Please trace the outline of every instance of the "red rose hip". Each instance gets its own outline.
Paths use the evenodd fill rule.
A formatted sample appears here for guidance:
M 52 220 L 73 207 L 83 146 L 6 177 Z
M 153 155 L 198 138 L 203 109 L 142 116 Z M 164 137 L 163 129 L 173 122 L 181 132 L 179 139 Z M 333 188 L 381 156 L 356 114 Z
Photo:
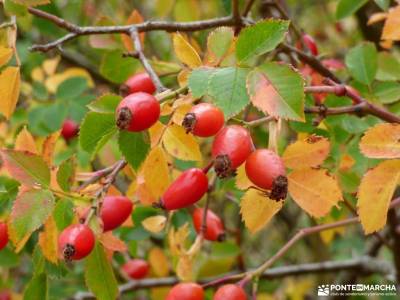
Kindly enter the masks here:
M 234 284 L 227 284 L 220 287 L 215 294 L 213 298 L 213 300 L 228 300 L 226 299 L 233 300 L 246 300 L 247 298 L 246 294 L 243 289 L 239 286 Z
M 139 132 L 147 129 L 153 125 L 159 119 L 160 113 L 160 105 L 156 98 L 148 93 L 138 92 L 129 95 L 122 100 L 117 108 L 116 121 L 118 126 L 121 130 L 125 130 L 133 132 Z
M 132 259 L 127 262 L 123 265 L 122 270 L 132 279 L 141 279 L 146 277 L 149 271 L 149 265 L 145 260 L 139 259 Z
M 302 38 L 305 45 L 310 51 L 314 56 L 317 56 L 319 52 L 315 40 L 310 35 L 306 34 L 304 34 Z
M 120 88 L 120 93 L 124 96 L 126 96 L 130 94 L 140 92 L 144 92 L 149 94 L 153 94 L 156 90 L 156 88 L 153 82 L 148 74 L 144 72 L 142 72 L 134 75 L 127 79 L 127 80 Z
M 95 237 L 91 229 L 87 225 L 83 224 L 73 224 L 64 229 L 60 235 L 58 241 L 59 252 L 62 254 L 64 259 L 68 261 L 71 260 L 79 260 L 89 255 L 94 247 L 95 243 Z
M 169 291 L 169 292 L 165 300 L 204 300 L 204 292 L 203 288 L 199 285 L 195 283 L 180 283 L 176 285 Z
M 242 127 L 237 125 L 230 125 L 221 129 L 214 139 L 212 147 L 212 155 L 215 160 L 214 164 L 214 168 L 217 174 L 221 178 L 228 177 L 234 174 L 236 168 L 240 166 L 254 150 L 254 146 L 249 131 Z
M 76 137 L 79 131 L 79 125 L 74 121 L 70 119 L 66 119 L 63 124 L 62 127 L 61 132 L 61 136 L 67 141 L 71 140 L 72 138 Z
M 112 230 L 118 227 L 125 222 L 132 213 L 133 205 L 132 201 L 128 198 L 123 196 L 106 196 L 103 201 L 100 211 L 100 216 L 103 222 L 103 227 L 104 231 Z
M 255 151 L 247 158 L 245 166 L 246 173 L 249 179 L 257 186 L 263 189 L 271 190 L 270 198 L 277 200 L 285 198 L 287 193 L 287 181 L 285 169 L 282 159 L 274 152 L 268 149 L 259 149 Z
M 2 222 L 0 224 L 0 250 L 2 250 L 7 244 L 9 239 L 8 234 L 8 228 L 6 223 Z
M 212 241 L 223 241 L 225 238 L 225 233 L 224 226 L 221 220 L 215 213 L 208 208 L 206 218 L 206 226 L 204 234 L 204 239 Z M 202 208 L 196 208 L 192 214 L 192 218 L 195 229 L 197 233 L 201 232 L 202 228 L 204 209 Z
M 201 103 L 192 107 L 189 113 L 186 114 L 183 121 L 182 126 L 186 128 L 187 132 L 190 132 L 197 136 L 202 137 L 207 137 L 214 136 L 223 127 L 224 123 L 224 115 L 222 111 L 217 107 L 209 103 Z
M 203 195 L 207 192 L 208 188 L 208 179 L 204 171 L 198 168 L 192 168 L 183 172 L 168 188 L 165 192 L 160 202 L 160 206 L 167 210 L 173 210 L 183 208 L 191 205 L 195 203 L 201 199 Z

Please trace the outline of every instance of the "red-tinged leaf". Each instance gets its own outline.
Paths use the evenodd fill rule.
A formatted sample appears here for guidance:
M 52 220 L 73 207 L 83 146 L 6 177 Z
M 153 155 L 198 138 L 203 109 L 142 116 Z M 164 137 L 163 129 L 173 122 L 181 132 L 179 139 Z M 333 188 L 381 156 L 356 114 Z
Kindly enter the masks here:
M 142 23 L 144 20 L 141 14 L 136 9 L 132 11 L 126 22 L 126 26 L 127 25 Z M 134 51 L 134 47 L 133 42 L 130 36 L 123 34 L 122 33 L 121 37 L 123 44 L 127 51 L 131 52 Z M 145 35 L 145 33 L 140 33 L 140 39 L 142 44 L 144 43 Z
M 124 241 L 120 240 L 120 239 L 113 235 L 111 231 L 107 232 L 106 232 L 101 235 L 100 240 L 101 243 L 104 247 L 107 250 L 115 252 L 115 251 L 119 252 L 123 252 L 127 251 L 127 246 Z
M 41 157 L 37 155 L 25 151 L 5 150 L 1 150 L 1 155 L 5 166 L 7 170 L 12 176 L 23 184 L 28 186 L 32 186 L 36 184 L 39 184 L 43 186 L 48 186 L 50 182 L 50 171 L 47 165 Z
M 33 232 L 39 228 L 48 218 L 54 209 L 55 201 L 52 193 L 47 190 L 22 189 L 14 202 L 8 225 L 10 238 L 16 248 L 16 252 L 19 252 L 25 244 Z

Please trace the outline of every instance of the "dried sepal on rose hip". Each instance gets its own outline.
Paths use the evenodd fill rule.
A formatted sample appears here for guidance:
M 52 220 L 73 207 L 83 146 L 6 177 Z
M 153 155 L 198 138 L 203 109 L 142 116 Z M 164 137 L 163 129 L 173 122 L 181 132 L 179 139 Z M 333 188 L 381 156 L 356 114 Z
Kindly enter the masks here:
M 159 202 L 153 205 L 168 210 L 174 210 L 186 207 L 192 205 L 201 199 L 208 189 L 208 179 L 205 171 L 199 168 L 190 168 L 192 169 L 185 170 L 168 188 L 163 195 Z
M 132 259 L 128 261 L 122 266 L 122 270 L 132 279 L 136 279 L 136 280 L 145 278 L 148 275 L 149 271 L 149 265 L 146 260 L 140 259 Z
M 165 300 L 204 300 L 205 297 L 203 288 L 198 284 L 196 283 L 179 283 L 172 287 L 173 288 L 169 291 Z
M 225 300 L 229 299 L 230 300 L 246 300 L 247 298 L 246 294 L 243 288 L 238 285 L 234 284 L 225 284 L 218 288 L 218 289 L 214 295 L 213 300 Z
M 150 76 L 146 72 L 142 72 L 134 75 L 128 78 L 125 83 L 120 86 L 120 94 L 125 97 L 126 96 L 133 93 L 142 92 L 150 94 L 153 94 L 156 90 L 156 88 Z
M 252 139 L 248 130 L 238 125 L 230 125 L 221 129 L 215 137 L 212 146 L 212 154 L 214 161 L 214 168 L 219 178 L 226 178 L 235 175 L 236 169 L 245 162 L 248 157 L 254 150 L 254 145 Z
M 87 225 L 83 224 L 73 224 L 64 229 L 61 233 L 58 240 L 58 244 L 59 252 L 62 256 L 64 260 L 68 261 L 75 260 L 79 260 L 85 257 L 90 254 L 94 247 L 95 243 L 95 237 L 93 232 Z
M 207 211 L 206 220 L 204 229 L 203 228 L 203 224 L 204 208 L 196 208 L 192 214 L 192 218 L 195 230 L 199 234 L 201 231 L 205 229 L 204 234 L 204 239 L 211 241 L 225 241 L 226 235 L 223 223 L 219 217 L 214 212 L 209 209 Z
M 245 166 L 246 174 L 250 181 L 258 187 L 262 189 L 269 190 L 269 197 L 274 200 L 280 200 L 286 198 L 287 194 L 287 188 L 288 184 L 285 167 L 280 156 L 273 151 L 268 149 L 257 149 L 247 158 Z
M 201 137 L 210 137 L 215 135 L 223 127 L 224 123 L 224 115 L 222 111 L 217 107 L 212 104 L 208 103 L 201 103 L 192 107 L 192 108 L 185 116 L 183 120 L 182 125 L 186 130 L 187 132 L 191 132 L 193 135 Z
M 147 93 L 142 92 L 138 92 L 129 95 L 123 99 L 120 103 L 117 108 L 116 115 L 116 121 L 117 127 L 121 130 L 125 130 L 133 132 L 139 132 L 145 130 L 149 128 L 156 123 L 160 116 L 160 104 L 154 96 Z
M 124 196 L 106 196 L 103 201 L 101 206 L 100 213 L 100 217 L 103 223 L 103 230 L 106 231 L 112 230 L 118 227 L 124 223 L 130 216 L 132 212 L 133 206 L 132 201 L 128 198 Z

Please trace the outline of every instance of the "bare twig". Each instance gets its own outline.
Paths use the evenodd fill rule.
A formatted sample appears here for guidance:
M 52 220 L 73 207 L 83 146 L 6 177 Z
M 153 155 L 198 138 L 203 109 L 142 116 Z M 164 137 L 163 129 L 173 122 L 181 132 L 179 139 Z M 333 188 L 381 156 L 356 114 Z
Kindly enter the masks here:
M 246 5 L 243 13 L 243 17 L 247 17 L 247 16 L 250 12 L 255 2 L 255 0 L 248 0 L 247 4 Z

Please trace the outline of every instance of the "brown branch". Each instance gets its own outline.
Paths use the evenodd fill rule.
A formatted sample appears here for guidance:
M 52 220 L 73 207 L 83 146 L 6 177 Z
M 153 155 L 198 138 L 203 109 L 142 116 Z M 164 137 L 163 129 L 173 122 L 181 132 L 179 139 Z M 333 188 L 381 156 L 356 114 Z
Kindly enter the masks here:
M 166 90 L 167 90 L 162 83 L 156 72 L 155 72 L 153 68 L 148 61 L 145 55 L 144 54 L 143 49 L 138 31 L 135 26 L 130 29 L 130 35 L 135 47 L 135 50 L 141 63 L 153 82 L 156 87 L 158 93 L 160 93 Z
M 303 264 L 273 268 L 263 273 L 261 277 L 265 279 L 277 279 L 292 276 L 296 276 L 310 274 L 318 274 L 345 271 L 357 271 L 363 275 L 376 274 L 389 275 L 393 274 L 393 269 L 390 263 L 366 256 L 358 258 L 341 261 L 328 261 L 324 262 Z M 179 282 L 179 279 L 175 277 L 168 277 L 164 278 L 153 278 L 134 281 L 130 281 L 122 285 L 120 285 L 119 290 L 121 294 L 131 291 L 142 289 L 146 289 L 160 287 L 172 286 Z M 79 292 L 70 300 L 77 300 L 94 299 L 94 295 L 88 292 Z M 205 278 L 199 281 L 200 284 L 216 281 L 216 278 Z M 233 275 L 236 273 L 230 273 L 227 275 Z
M 247 17 L 247 16 L 250 12 L 255 2 L 255 0 L 248 0 L 248 1 L 245 8 L 243 13 L 243 17 Z

